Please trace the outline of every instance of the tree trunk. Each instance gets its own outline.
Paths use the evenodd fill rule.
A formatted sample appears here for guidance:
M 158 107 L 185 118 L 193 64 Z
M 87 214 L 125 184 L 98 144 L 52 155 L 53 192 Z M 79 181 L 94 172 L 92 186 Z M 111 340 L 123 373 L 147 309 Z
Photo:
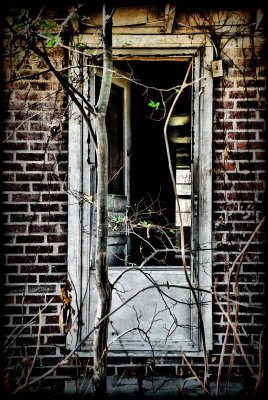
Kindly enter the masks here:
M 103 7 L 103 74 L 99 98 L 96 107 L 97 114 L 96 119 L 97 149 L 97 229 L 96 252 L 95 262 L 96 272 L 96 283 L 98 295 L 98 307 L 95 322 L 95 326 L 106 315 L 108 314 L 111 308 L 112 296 L 111 286 L 108 277 L 107 252 L 108 217 L 107 208 L 108 184 L 108 144 L 106 124 L 105 120 L 112 82 L 112 15 L 110 7 L 104 4 Z M 93 358 L 94 360 L 92 381 L 96 398 L 103 399 L 106 395 L 107 384 L 106 380 L 107 358 L 107 343 L 109 319 L 106 319 L 95 331 L 94 335 L 93 350 Z

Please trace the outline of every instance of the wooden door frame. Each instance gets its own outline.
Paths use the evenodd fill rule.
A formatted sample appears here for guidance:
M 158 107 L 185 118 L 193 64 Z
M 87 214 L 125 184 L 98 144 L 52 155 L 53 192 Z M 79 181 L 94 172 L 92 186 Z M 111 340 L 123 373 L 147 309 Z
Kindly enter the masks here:
M 157 35 L 142 36 L 138 35 L 116 35 L 113 39 L 114 57 L 128 57 L 132 59 L 151 56 L 158 57 L 194 57 L 198 61 L 195 65 L 198 82 L 195 86 L 194 93 L 195 106 L 200 111 L 195 120 L 195 127 L 199 132 L 199 147 L 207 150 L 199 153 L 199 192 L 203 192 L 198 202 L 198 213 L 202 218 L 202 224 L 200 223 L 198 228 L 199 242 L 203 244 L 203 248 L 199 253 L 199 265 L 204 266 L 199 271 L 198 275 L 199 285 L 210 290 L 212 283 L 211 271 L 212 267 L 212 201 L 211 197 L 212 187 L 212 169 L 211 165 L 212 151 L 212 77 L 206 69 L 210 66 L 213 59 L 213 49 L 210 45 L 204 46 L 204 37 L 195 36 L 190 40 L 188 36 L 172 35 L 165 36 Z M 90 257 L 88 253 L 89 245 L 89 235 L 85 235 L 85 227 L 89 225 L 89 204 L 82 205 L 74 202 L 70 195 L 68 211 L 69 222 L 68 229 L 70 233 L 68 241 L 68 270 L 71 280 L 76 292 L 76 303 L 81 306 L 76 315 L 82 316 L 85 331 L 82 332 L 77 322 L 82 320 L 77 318 L 73 328 L 79 336 L 75 339 L 68 334 L 67 343 L 71 348 L 81 339 L 88 329 L 87 312 L 89 308 L 88 281 L 90 266 Z M 77 116 L 79 112 L 74 105 L 70 112 L 69 125 L 70 129 L 69 144 L 69 188 L 89 193 L 89 177 L 91 173 L 87 160 L 87 132 L 82 122 L 78 123 Z M 204 325 L 206 329 L 206 340 L 207 350 L 212 349 L 212 296 L 200 293 L 200 301 L 206 302 L 203 312 Z M 78 39 L 80 43 L 86 43 L 89 48 L 96 48 L 93 35 L 81 35 Z M 191 353 L 196 356 L 200 355 L 202 351 L 201 346 L 199 350 Z M 204 73 L 205 77 L 199 77 Z M 128 44 L 127 49 L 124 43 Z

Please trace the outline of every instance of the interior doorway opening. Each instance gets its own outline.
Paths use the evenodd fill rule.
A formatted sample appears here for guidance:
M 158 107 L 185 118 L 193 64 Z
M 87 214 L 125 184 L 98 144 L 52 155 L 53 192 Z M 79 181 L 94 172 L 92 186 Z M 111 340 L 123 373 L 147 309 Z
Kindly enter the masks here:
M 141 219 L 140 223 L 158 225 L 163 228 L 172 241 L 172 245 L 176 247 L 179 242 L 179 228 L 178 213 L 172 180 L 170 175 L 164 135 L 164 125 L 169 111 L 184 79 L 190 61 L 162 61 L 150 59 L 150 61 L 136 60 L 115 62 L 115 67 L 124 72 L 135 80 L 131 85 L 131 136 L 129 182 L 129 199 L 130 211 Z M 187 86 L 182 92 L 172 112 L 172 124 L 168 128 L 168 141 L 172 167 L 178 189 L 182 189 L 181 197 L 182 211 L 188 208 L 188 212 L 184 214 L 184 221 L 187 249 L 190 250 L 191 204 L 191 164 L 192 160 L 191 129 L 192 97 L 191 86 Z M 138 265 L 143 262 L 152 250 L 148 244 L 148 231 L 136 227 L 136 234 L 130 235 L 128 246 L 128 262 Z M 160 253 L 150 260 L 147 265 L 178 265 L 179 261 L 174 252 Z M 185 143 L 179 142 L 178 137 L 181 133 L 175 123 L 174 116 L 188 116 L 183 134 L 186 139 Z M 150 243 L 157 248 L 159 247 L 168 246 L 161 233 L 151 230 L 150 235 Z M 142 243 L 139 236 L 145 236 L 147 240 Z M 188 253 L 189 263 L 191 257 Z M 188 80 L 192 79 L 190 74 Z

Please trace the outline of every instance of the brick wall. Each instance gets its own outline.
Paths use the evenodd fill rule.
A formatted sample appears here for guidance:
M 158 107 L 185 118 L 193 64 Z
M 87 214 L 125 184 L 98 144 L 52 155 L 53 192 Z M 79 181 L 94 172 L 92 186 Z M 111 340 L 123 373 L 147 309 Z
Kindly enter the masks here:
M 10 346 L 5 354 L 10 360 L 11 365 L 16 365 L 22 361 L 23 357 L 33 357 L 36 351 L 38 327 L 38 312 L 45 304 L 50 303 L 42 312 L 42 325 L 39 354 L 48 358 L 38 357 L 34 374 L 39 374 L 49 364 L 55 364 L 60 356 L 58 345 L 65 344 L 65 338 L 60 332 L 58 325 L 61 302 L 59 296 L 61 284 L 66 281 L 67 227 L 67 131 L 64 122 L 60 132 L 53 132 L 50 128 L 51 121 L 60 114 L 64 115 L 64 100 L 58 85 L 50 72 L 24 80 L 15 82 L 5 87 L 4 93 L 6 97 L 5 130 L 2 159 L 3 219 L 4 279 L 4 289 L 3 300 L 5 307 L 2 333 L 6 336 L 11 335 L 8 343 L 17 336 L 15 342 Z M 44 70 L 45 66 L 40 63 L 35 71 L 30 67 L 20 72 L 27 75 Z M 10 70 L 6 69 L 8 80 Z
M 213 264 L 214 278 L 218 280 L 217 292 L 223 306 L 227 309 L 227 292 L 228 270 L 232 267 L 235 260 L 244 247 L 262 218 L 265 208 L 266 156 L 266 145 L 265 116 L 266 74 L 263 55 L 262 43 L 256 43 L 254 47 L 250 41 L 241 39 L 236 42 L 230 41 L 222 53 L 225 73 L 223 78 L 217 78 L 214 82 L 214 129 L 213 133 L 214 145 L 214 188 L 213 192 L 214 230 L 215 247 Z M 265 273 L 266 269 L 263 250 L 265 225 L 263 225 L 250 244 L 240 269 L 237 262 L 231 278 L 230 290 L 231 294 L 231 319 L 235 322 L 236 300 L 240 303 L 239 307 L 238 328 L 239 336 L 250 364 L 255 367 L 259 362 L 259 341 L 264 322 L 263 305 L 265 301 Z M 214 326 L 214 349 L 213 353 L 218 359 L 223 346 L 226 329 L 226 319 L 215 303 L 213 316 Z M 231 331 L 228 336 L 225 361 L 228 366 L 234 340 Z M 235 359 L 235 366 L 246 365 L 239 354 Z M 236 271 L 238 271 L 238 284 L 236 285 Z M 237 288 L 240 296 L 235 296 Z

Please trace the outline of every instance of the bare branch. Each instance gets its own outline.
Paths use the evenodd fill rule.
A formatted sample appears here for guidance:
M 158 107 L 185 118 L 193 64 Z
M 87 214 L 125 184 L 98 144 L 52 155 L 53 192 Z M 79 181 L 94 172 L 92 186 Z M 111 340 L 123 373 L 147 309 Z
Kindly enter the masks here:
M 21 329 L 12 340 L 9 344 L 7 344 L 8 340 L 15 334 L 15 331 L 20 327 L 16 327 L 10 334 L 7 338 L 4 344 L 5 349 L 3 351 L 4 354 L 8 349 L 14 342 L 19 336 L 24 329 L 25 329 L 34 322 L 34 321 L 39 314 L 39 312 L 31 318 L 26 324 L 21 325 Z M 53 300 L 53 298 L 51 298 L 48 302 L 41 310 L 41 312 L 43 312 Z

